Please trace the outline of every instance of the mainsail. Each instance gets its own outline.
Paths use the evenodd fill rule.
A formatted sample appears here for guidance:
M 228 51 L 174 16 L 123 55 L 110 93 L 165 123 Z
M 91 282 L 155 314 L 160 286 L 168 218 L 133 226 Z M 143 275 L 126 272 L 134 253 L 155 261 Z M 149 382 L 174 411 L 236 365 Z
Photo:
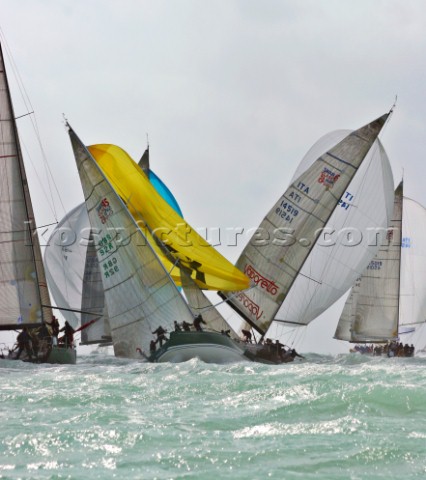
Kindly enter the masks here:
M 92 229 L 96 233 L 95 246 L 101 272 L 115 355 L 131 358 L 140 358 L 137 349 L 141 349 L 147 356 L 152 333 L 157 327 L 172 328 L 173 320 L 192 322 L 193 316 L 173 281 L 158 258 L 141 230 L 88 150 L 69 126 L 69 133 L 75 156 Z
M 334 146 L 321 155 L 298 177 L 292 183 L 261 223 L 256 234 L 247 245 L 236 264 L 254 282 L 255 287 L 248 291 L 235 295 L 231 299 L 229 293 L 221 292 L 223 298 L 228 298 L 228 302 L 247 322 L 264 335 L 275 318 L 306 261 L 317 240 L 321 229 L 324 228 L 347 190 L 349 185 L 375 141 L 389 114 L 385 114 L 369 124 L 349 134 Z
M 403 186 L 402 181 L 395 192 L 394 211 L 387 235 L 376 256 L 367 267 L 351 290 L 338 323 L 334 338 L 351 342 L 362 343 L 384 342 L 398 339 L 402 333 L 415 330 L 415 326 L 425 322 L 426 296 L 424 285 L 426 278 L 426 253 L 423 246 L 426 241 L 426 210 L 418 203 L 403 196 Z
M 103 290 L 96 253 L 93 249 L 90 253 L 91 240 L 91 227 L 85 203 L 82 203 L 66 214 L 53 231 L 50 237 L 44 254 L 44 258 L 48 283 L 54 299 L 57 305 L 65 308 L 61 312 L 68 322 L 73 326 L 84 325 L 94 317 L 79 311 L 104 314 L 93 324 L 84 329 L 81 334 L 81 344 L 93 344 L 107 342 L 110 335 L 107 310 L 104 304 Z M 146 168 L 149 180 L 164 199 L 178 214 L 182 216 L 182 212 L 175 198 L 168 188 L 154 172 L 149 169 L 149 150 L 147 149 L 141 159 Z M 173 279 L 180 282 L 180 272 L 175 268 L 172 272 Z
M 5 68 L 3 53 L 0 45 L 0 167 L 1 177 L 0 200 L 1 205 L 0 258 L 1 267 L 0 272 L 0 329 L 15 329 L 27 325 L 34 325 L 51 318 L 50 301 L 45 278 L 39 241 L 37 236 L 34 215 L 25 171 Z

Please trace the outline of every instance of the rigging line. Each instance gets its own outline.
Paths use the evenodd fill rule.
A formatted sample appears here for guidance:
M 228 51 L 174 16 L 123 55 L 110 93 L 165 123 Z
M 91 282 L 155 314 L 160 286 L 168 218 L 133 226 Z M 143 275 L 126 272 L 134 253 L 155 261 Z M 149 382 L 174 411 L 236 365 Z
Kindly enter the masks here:
M 51 183 L 53 181 L 55 189 L 62 207 L 65 213 L 65 209 L 57 187 L 54 181 L 41 140 L 41 136 L 33 106 L 32 106 L 30 98 L 25 88 L 25 86 L 18 69 L 2 29 L 0 27 L 0 33 L 3 39 L 3 43 L 10 63 L 13 74 L 23 102 L 27 111 L 30 112 L 15 118 L 21 118 L 26 116 L 30 116 L 30 120 L 39 146 L 46 174 L 46 178 L 48 183 L 48 188 L 50 193 L 51 199 L 48 203 L 56 220 L 57 218 L 57 214 L 56 212 Z M 43 184 L 37 175 L 38 180 L 41 186 L 43 186 Z M 25 148 L 28 155 L 29 155 L 27 147 Z M 33 165 L 34 170 L 37 171 Z M 20 141 L 23 143 L 21 138 Z
M 94 316 L 97 317 L 101 317 L 104 315 L 102 314 L 98 314 L 94 312 L 92 312 L 84 311 L 80 309 L 73 309 L 69 308 L 61 307 L 50 305 L 46 305 L 42 304 L 41 307 L 45 308 L 49 308 L 57 310 L 74 312 L 81 313 Z
M 15 120 L 17 120 L 24 117 L 29 115 L 34 114 L 34 111 L 33 111 L 26 113 L 19 116 L 15 117 Z

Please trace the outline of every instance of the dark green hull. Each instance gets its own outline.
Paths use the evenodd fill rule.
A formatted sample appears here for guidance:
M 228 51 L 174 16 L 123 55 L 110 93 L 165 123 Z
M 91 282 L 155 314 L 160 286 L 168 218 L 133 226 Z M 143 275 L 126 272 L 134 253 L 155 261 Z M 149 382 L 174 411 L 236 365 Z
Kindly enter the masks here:
M 75 348 L 66 348 L 62 346 L 52 346 L 50 351 L 41 353 L 35 358 L 29 358 L 25 351 L 23 351 L 19 359 L 16 358 L 16 352 L 11 352 L 7 358 L 11 360 L 21 360 L 25 362 L 37 363 L 60 364 L 76 364 L 77 354 Z

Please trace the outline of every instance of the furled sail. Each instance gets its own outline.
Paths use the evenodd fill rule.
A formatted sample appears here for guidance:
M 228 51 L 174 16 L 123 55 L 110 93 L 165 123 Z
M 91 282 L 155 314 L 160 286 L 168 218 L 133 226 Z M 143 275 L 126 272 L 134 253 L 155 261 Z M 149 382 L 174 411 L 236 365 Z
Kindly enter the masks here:
M 13 329 L 19 326 L 36 324 L 42 322 L 46 318 L 49 322 L 51 317 L 50 302 L 42 261 L 42 256 L 36 230 L 34 215 L 25 171 L 5 68 L 3 53 L 0 46 L 0 174 L 1 178 L 0 199 L 1 204 L 0 259 L 1 266 L 0 273 L 0 329 Z
M 305 263 L 308 256 L 316 242 L 319 230 L 324 228 L 343 196 L 361 164 L 375 141 L 389 114 L 385 114 L 369 124 L 351 133 L 321 156 L 294 181 L 260 224 L 259 229 L 244 250 L 236 264 L 254 283 L 256 287 L 229 298 L 228 302 L 241 316 L 257 330 L 264 335 L 274 319 Z M 230 297 L 226 292 L 220 292 L 223 297 Z
M 120 197 L 127 203 L 130 211 L 137 222 L 142 221 L 146 227 L 145 235 L 149 238 L 150 232 L 154 232 L 156 238 L 166 246 L 172 256 L 185 268 L 191 271 L 191 276 L 201 289 L 243 290 L 249 287 L 249 281 L 246 275 L 228 261 L 205 240 L 179 215 L 164 201 L 147 179 L 140 168 L 123 149 L 114 145 L 93 145 L 88 148 Z M 157 254 L 167 266 L 167 258 L 158 246 Z
M 69 126 L 69 133 L 75 156 L 92 229 L 96 233 L 95 246 L 101 272 L 115 355 L 130 358 L 139 358 L 136 349 L 140 348 L 147 356 L 153 331 L 160 326 L 171 329 L 174 320 L 192 322 L 193 317 L 187 305 L 141 230 L 87 149 Z

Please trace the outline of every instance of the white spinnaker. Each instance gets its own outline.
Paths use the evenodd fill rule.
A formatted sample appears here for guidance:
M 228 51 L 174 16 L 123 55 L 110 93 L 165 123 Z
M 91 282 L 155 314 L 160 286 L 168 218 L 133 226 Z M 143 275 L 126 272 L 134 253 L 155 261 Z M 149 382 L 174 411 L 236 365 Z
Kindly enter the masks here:
M 82 303 L 82 288 L 87 247 L 90 235 L 90 227 L 85 204 L 82 203 L 69 212 L 58 224 L 50 237 L 44 253 L 44 258 L 47 278 L 50 290 L 57 306 L 77 311 L 61 310 L 62 316 L 75 328 L 80 325 L 81 319 L 80 311 Z
M 404 197 L 403 202 L 401 257 L 400 311 L 399 323 L 400 331 L 406 326 L 416 327 L 416 324 L 424 323 L 426 320 L 426 209 L 414 200 Z
M 317 317 L 336 301 L 351 287 L 378 250 L 381 241 L 376 241 L 375 229 L 386 229 L 392 213 L 394 189 L 392 172 L 388 158 L 381 142 L 377 139 L 342 197 L 340 204 L 335 210 L 326 225 L 327 235 L 320 238 L 308 257 L 275 318 L 289 323 L 306 325 Z M 310 158 L 317 158 L 347 135 L 347 131 L 339 131 L 323 137 L 308 153 L 301 162 L 302 168 Z
M 96 249 L 102 277 L 115 355 L 130 358 L 139 358 L 138 347 L 148 354 L 153 331 L 160 326 L 167 329 L 172 329 L 174 320 L 192 322 L 193 316 L 184 300 L 135 221 L 102 172 L 86 148 L 70 127 L 69 132 L 84 193 L 92 230 L 96 236 Z
M 380 247 L 377 254 L 364 271 L 362 275 L 352 322 L 351 341 L 356 342 L 376 342 L 396 339 L 398 335 L 399 302 L 400 282 L 401 236 L 403 191 L 402 182 L 395 192 L 393 215 L 389 227 L 389 234 Z

